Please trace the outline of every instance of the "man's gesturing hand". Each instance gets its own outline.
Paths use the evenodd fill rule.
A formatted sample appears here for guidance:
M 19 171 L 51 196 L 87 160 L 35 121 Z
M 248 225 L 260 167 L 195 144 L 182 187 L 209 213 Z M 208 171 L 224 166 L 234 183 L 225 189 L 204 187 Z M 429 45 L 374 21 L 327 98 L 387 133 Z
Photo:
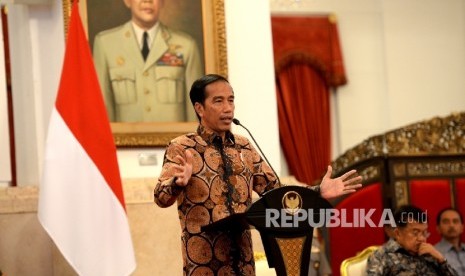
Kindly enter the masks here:
M 352 193 L 362 187 L 361 180 L 362 182 L 362 177 L 357 174 L 356 170 L 352 170 L 339 177 L 332 179 L 331 177 L 332 171 L 332 167 L 328 166 L 327 172 L 323 178 L 320 187 L 321 196 L 326 199 L 329 199 Z
M 191 152 L 189 150 L 185 150 L 185 159 L 182 155 L 178 155 L 174 158 L 177 164 L 173 166 L 177 172 L 173 175 L 177 178 L 176 179 L 175 183 L 180 186 L 186 186 L 192 174 L 192 168 L 193 156 Z

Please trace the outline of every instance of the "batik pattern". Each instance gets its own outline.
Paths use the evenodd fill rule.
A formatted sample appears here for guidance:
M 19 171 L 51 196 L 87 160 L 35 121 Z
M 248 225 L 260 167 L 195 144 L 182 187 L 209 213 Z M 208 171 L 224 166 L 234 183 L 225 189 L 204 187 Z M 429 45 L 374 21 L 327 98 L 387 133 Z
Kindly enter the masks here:
M 368 258 L 367 267 L 367 275 L 388 276 L 395 276 L 399 275 L 406 276 L 457 276 L 457 274 L 447 262 L 440 264 L 431 256 L 415 256 L 410 254 L 404 249 L 394 240 L 389 240 L 385 245 L 381 247 Z
M 177 201 L 178 211 L 182 232 L 183 271 L 185 275 L 255 275 L 251 235 L 249 230 L 216 232 L 202 232 L 201 227 L 212 223 L 236 213 L 243 213 L 252 202 L 252 191 L 261 194 L 278 186 L 278 181 L 273 172 L 246 138 L 227 132 L 224 141 L 218 135 L 199 126 L 197 132 L 181 136 L 171 141 L 166 150 L 162 171 L 154 191 L 155 202 L 162 207 L 167 207 Z M 186 149 L 193 154 L 193 171 L 191 179 L 186 187 L 179 187 L 174 183 L 175 159 L 177 155 L 185 156 Z

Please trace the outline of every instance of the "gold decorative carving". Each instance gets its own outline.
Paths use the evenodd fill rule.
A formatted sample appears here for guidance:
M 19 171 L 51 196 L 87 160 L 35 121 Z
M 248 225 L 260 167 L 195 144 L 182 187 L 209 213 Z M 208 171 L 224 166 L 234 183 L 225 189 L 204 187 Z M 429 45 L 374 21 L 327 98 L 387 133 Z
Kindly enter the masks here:
M 150 146 L 166 145 L 170 142 L 173 137 L 180 135 L 180 133 L 166 133 L 160 134 L 155 136 L 149 133 L 135 134 L 121 133 L 123 134 L 113 134 L 115 140 L 115 144 L 119 146 L 131 147 Z
M 358 170 L 359 175 L 362 176 L 363 181 L 367 183 L 371 182 L 370 180 L 374 179 L 378 179 L 380 176 L 380 168 L 375 166 L 368 166 L 370 167 L 363 168 L 360 170 Z
M 186 133 L 195 131 L 197 124 L 189 122 L 187 123 L 157 123 L 154 127 L 154 123 L 111 123 L 112 130 L 116 145 L 119 146 L 129 147 L 158 146 L 165 146 L 175 137 Z M 153 135 L 153 128 L 157 127 L 157 135 Z
M 432 119 L 417 123 L 398 129 L 386 133 L 386 143 L 389 154 L 394 155 L 411 155 L 452 154 L 465 153 L 465 113 L 456 113 L 444 118 L 436 117 Z
M 400 163 L 393 164 L 393 172 L 394 176 L 398 177 L 405 176 L 406 176 L 406 172 L 407 172 L 405 163 L 404 162 L 400 162 Z
M 69 0 L 63 0 L 62 3 L 63 14 L 64 28 L 64 32 L 65 42 L 66 40 L 69 27 L 71 11 L 71 1 Z
M 448 160 L 443 162 L 430 162 L 426 161 L 418 162 L 410 162 L 407 167 L 409 176 L 443 176 L 456 175 L 465 172 L 465 160 Z
M 408 198 L 407 182 L 405 181 L 396 181 L 394 185 L 395 185 L 395 191 L 396 205 L 396 209 L 402 205 L 408 204 L 409 201 Z
M 212 25 L 216 28 L 213 32 L 213 37 L 215 41 L 214 45 L 216 45 L 216 59 L 218 64 L 215 72 L 226 77 L 228 76 L 227 55 L 226 32 L 225 17 L 224 4 L 224 0 L 214 0 L 214 6 L 213 10 L 214 16 L 213 23 Z
M 455 113 L 443 118 L 437 117 L 400 128 L 367 139 L 358 145 L 348 150 L 333 162 L 333 168 L 336 172 L 362 161 L 378 156 L 414 156 L 437 155 L 448 155 L 461 154 L 465 153 L 465 112 Z

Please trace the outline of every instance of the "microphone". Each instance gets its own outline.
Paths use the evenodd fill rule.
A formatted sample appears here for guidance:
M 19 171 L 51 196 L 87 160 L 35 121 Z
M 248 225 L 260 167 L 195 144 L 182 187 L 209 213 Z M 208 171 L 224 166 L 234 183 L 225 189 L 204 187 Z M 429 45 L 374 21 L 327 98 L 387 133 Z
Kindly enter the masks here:
M 232 119 L 234 120 L 232 120 L 235 125 L 238 125 L 245 129 L 248 133 L 259 150 L 261 154 L 269 166 L 272 170 L 276 177 L 280 185 L 282 184 L 278 175 L 274 169 L 271 164 L 266 157 L 264 153 L 257 142 L 254 138 L 252 134 L 245 126 L 241 124 L 239 120 L 235 118 Z

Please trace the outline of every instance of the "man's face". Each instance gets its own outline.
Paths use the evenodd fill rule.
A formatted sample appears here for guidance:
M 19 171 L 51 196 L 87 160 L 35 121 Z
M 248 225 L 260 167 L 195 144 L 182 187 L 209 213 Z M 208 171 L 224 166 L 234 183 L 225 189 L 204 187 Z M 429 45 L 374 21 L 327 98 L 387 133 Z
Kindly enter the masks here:
M 428 226 L 426 223 L 419 223 L 415 221 L 407 223 L 406 227 L 402 228 L 397 228 L 394 230 L 395 236 L 396 241 L 406 250 L 411 254 L 418 255 L 419 246 L 424 243 L 429 235 L 428 230 L 427 232 Z
M 461 222 L 459 214 L 456 211 L 452 210 L 448 210 L 444 212 L 443 212 L 441 216 L 439 224 L 437 227 L 438 233 L 446 239 L 450 239 L 459 238 L 460 236 L 463 232 L 463 223 Z
M 149 29 L 157 23 L 159 15 L 159 11 L 163 4 L 163 0 L 124 0 L 126 5 L 131 11 L 132 16 L 132 20 L 135 24 L 144 29 Z
M 204 104 L 196 103 L 195 108 L 197 113 L 200 117 L 203 126 L 216 132 L 221 135 L 222 135 L 231 128 L 232 119 L 234 118 L 234 111 L 235 107 L 234 102 L 234 96 L 232 88 L 229 83 L 222 81 L 217 81 L 205 86 L 206 96 Z

